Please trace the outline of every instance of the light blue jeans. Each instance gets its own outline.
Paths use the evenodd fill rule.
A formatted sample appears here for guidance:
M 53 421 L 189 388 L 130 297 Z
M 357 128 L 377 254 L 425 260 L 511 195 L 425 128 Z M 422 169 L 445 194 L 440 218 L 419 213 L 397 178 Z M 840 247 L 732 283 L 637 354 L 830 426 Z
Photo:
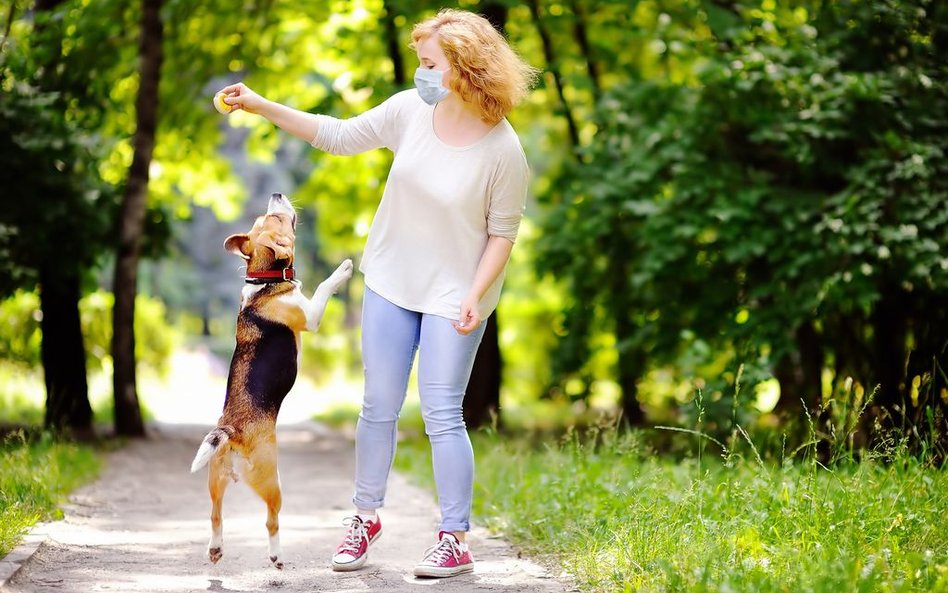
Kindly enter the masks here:
M 369 510 L 383 507 L 387 480 L 395 455 L 397 422 L 407 391 L 407 386 L 416 350 L 418 350 L 418 380 L 422 413 L 431 446 L 434 475 L 441 513 L 441 531 L 468 531 L 473 492 L 474 464 L 473 450 L 462 415 L 462 402 L 486 321 L 468 336 L 459 335 L 448 318 L 406 310 L 388 301 L 366 287 L 362 321 L 362 348 L 365 384 L 364 399 L 356 430 L 356 468 L 354 504 L 359 509 Z

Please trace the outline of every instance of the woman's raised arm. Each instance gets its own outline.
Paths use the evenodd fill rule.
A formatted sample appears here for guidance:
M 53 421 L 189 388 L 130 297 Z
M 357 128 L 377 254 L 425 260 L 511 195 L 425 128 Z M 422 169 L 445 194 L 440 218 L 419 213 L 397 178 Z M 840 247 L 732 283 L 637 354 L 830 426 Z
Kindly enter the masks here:
M 219 92 L 224 93 L 223 101 L 227 104 L 253 114 L 259 114 L 283 130 L 309 143 L 315 138 L 318 128 L 318 120 L 316 115 L 301 111 L 267 99 L 252 90 L 243 83 L 236 83 L 223 88 Z

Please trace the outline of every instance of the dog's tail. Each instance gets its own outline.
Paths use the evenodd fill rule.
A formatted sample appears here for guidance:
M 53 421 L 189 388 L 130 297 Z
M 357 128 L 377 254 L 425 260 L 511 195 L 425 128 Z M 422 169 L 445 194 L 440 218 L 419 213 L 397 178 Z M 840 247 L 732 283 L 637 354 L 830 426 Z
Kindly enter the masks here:
M 232 426 L 219 426 L 208 433 L 201 444 L 191 465 L 191 473 L 195 472 L 207 464 L 211 457 L 223 446 L 229 441 L 231 436 L 235 432 Z

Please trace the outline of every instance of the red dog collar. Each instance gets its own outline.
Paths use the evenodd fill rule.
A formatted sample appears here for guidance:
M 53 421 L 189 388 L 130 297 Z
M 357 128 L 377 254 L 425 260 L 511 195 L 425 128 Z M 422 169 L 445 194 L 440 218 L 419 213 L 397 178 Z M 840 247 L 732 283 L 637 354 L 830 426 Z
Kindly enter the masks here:
M 263 284 L 290 281 L 295 280 L 295 273 L 294 268 L 290 267 L 280 270 L 273 270 L 250 272 L 248 271 L 245 276 L 245 282 L 252 284 Z

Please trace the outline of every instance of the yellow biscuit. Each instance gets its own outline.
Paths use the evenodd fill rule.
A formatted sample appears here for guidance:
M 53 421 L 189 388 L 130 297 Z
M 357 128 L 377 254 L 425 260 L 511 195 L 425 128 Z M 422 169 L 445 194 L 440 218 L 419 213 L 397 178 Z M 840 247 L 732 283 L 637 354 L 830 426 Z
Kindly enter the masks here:
M 212 102 L 214 106 L 219 113 L 224 114 L 228 114 L 234 110 L 234 106 L 228 104 L 223 101 L 225 96 L 223 92 L 219 92 L 214 95 Z

